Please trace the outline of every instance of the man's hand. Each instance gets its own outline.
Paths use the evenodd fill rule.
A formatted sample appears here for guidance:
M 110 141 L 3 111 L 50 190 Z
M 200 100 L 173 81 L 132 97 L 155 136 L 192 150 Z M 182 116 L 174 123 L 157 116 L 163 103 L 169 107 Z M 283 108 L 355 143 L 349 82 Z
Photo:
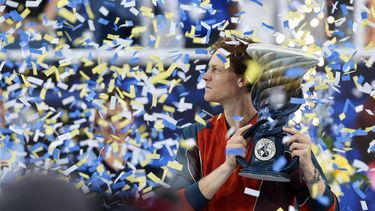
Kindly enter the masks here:
M 247 153 L 247 147 L 248 143 L 246 141 L 243 137 L 243 134 L 252 126 L 251 124 L 245 126 L 238 129 L 237 130 L 232 137 L 228 140 L 226 148 L 226 159 L 224 163 L 229 169 L 231 171 L 232 171 L 236 168 L 237 164 L 236 155 L 240 156 L 245 157 Z M 242 152 L 239 154 L 227 153 L 234 150 L 238 150 Z
M 311 174 L 313 174 L 315 168 L 312 161 L 311 156 L 312 152 L 311 151 L 311 138 L 307 135 L 303 134 L 298 131 L 294 129 L 284 127 L 283 130 L 284 131 L 292 135 L 289 140 L 288 142 L 290 147 L 291 155 L 292 157 L 297 156 L 299 156 L 300 167 L 304 174 L 306 178 L 310 177 Z

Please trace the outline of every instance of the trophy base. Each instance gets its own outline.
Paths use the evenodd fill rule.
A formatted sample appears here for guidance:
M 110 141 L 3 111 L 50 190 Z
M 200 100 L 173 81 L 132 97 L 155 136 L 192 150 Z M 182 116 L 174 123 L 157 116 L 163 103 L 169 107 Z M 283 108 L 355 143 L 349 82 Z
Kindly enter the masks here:
M 288 174 L 283 172 L 278 172 L 262 171 L 258 171 L 253 169 L 245 168 L 247 169 L 242 169 L 239 173 L 239 175 L 244 177 L 262 180 L 280 182 L 290 182 L 290 178 Z

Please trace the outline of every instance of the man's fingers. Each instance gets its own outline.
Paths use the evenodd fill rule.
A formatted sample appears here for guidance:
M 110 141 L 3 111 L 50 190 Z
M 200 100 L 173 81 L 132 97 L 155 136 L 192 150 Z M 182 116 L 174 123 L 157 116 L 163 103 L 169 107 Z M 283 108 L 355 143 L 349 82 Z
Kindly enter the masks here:
M 240 128 L 236 131 L 237 134 L 242 135 L 250 128 L 254 125 L 250 124 L 248 125 L 246 125 Z
M 301 133 L 300 132 L 296 130 L 291 128 L 283 127 L 283 131 L 284 131 L 288 133 L 293 135 L 297 134 Z
M 289 150 L 293 152 L 294 150 L 298 150 L 307 148 L 310 147 L 306 144 L 295 142 L 293 142 L 290 146 Z

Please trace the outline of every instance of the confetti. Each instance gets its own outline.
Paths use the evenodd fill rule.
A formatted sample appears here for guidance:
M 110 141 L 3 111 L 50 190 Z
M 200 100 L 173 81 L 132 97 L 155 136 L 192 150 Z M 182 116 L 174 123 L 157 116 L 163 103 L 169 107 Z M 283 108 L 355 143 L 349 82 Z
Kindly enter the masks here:
M 253 189 L 245 187 L 244 193 L 248 195 L 254 196 L 255 197 L 259 197 L 260 193 L 260 191 L 258 190 Z

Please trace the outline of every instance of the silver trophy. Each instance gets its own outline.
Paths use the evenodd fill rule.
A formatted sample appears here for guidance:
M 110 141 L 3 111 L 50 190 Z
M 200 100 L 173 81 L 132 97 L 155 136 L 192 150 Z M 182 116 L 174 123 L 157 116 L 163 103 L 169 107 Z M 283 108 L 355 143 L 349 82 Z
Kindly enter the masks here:
M 282 131 L 282 127 L 286 125 L 289 115 L 298 110 L 301 105 L 291 102 L 291 98 L 303 98 L 301 86 L 303 76 L 307 71 L 318 63 L 318 58 L 300 50 L 271 45 L 257 43 L 248 45 L 247 52 L 252 58 L 259 63 L 263 70 L 261 74 L 254 84 L 251 93 L 253 104 L 258 112 L 258 122 L 247 131 L 244 135 L 245 139 L 252 137 L 253 147 L 250 162 L 241 157 L 237 156 L 237 160 L 242 167 L 240 175 L 246 177 L 272 181 L 286 182 L 291 181 L 287 173 L 299 167 L 299 160 L 297 156 L 290 160 L 278 171 L 273 171 L 273 164 L 282 156 L 287 156 L 290 148 L 282 143 L 282 139 L 286 134 Z

